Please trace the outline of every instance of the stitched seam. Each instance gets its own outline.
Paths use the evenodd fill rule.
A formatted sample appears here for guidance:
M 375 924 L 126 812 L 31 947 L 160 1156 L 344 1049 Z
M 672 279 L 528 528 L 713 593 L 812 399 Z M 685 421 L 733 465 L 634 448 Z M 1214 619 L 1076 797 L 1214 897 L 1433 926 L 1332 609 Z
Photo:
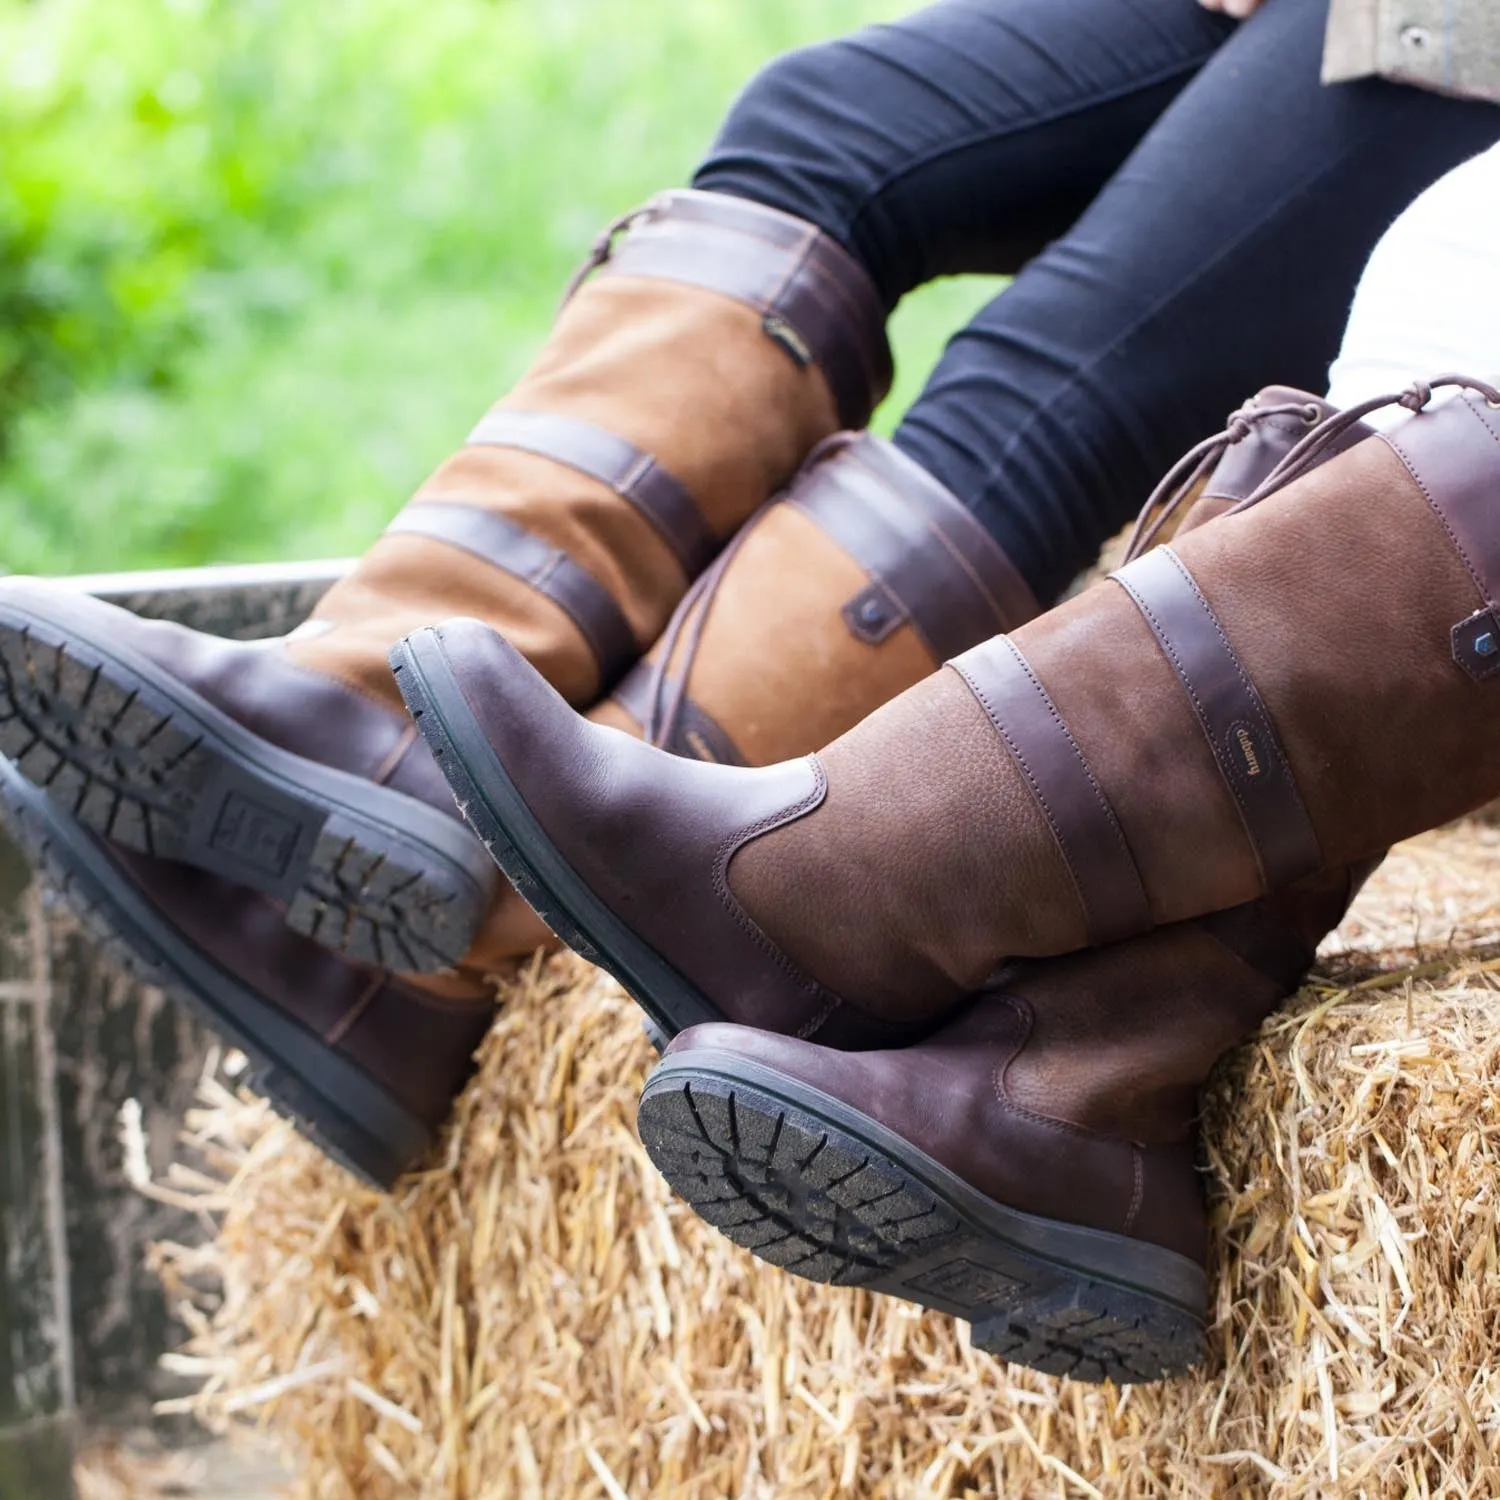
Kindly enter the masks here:
M 1058 823 L 1038 782 L 1021 750 L 1000 719 L 986 692 L 965 669 L 954 665 L 971 689 L 1020 770 L 1026 783 L 1041 811 L 1057 846 L 1087 926 L 1092 929 L 1094 916 Z
M 1025 674 L 1044 703 L 1050 715 L 1068 743 L 1094 794 L 1100 810 L 1106 819 L 1120 851 L 1139 881 L 1139 873 L 1135 870 L 1133 857 L 1109 801 L 1098 784 L 1088 763 L 1050 697 L 1019 650 L 1011 645 Z
M 1413 460 L 1394 434 L 1383 434 L 1388 445 L 1395 451 L 1442 526 L 1469 573 L 1482 602 L 1488 606 L 1494 603 L 1483 579 L 1450 523 L 1446 513 L 1436 500 L 1424 479 L 1417 471 Z M 1482 429 L 1500 446 L 1500 440 L 1484 419 L 1468 407 L 1469 411 L 1476 417 Z
M 1172 663 L 1181 685 L 1189 698 L 1200 726 L 1200 730 L 1211 751 L 1216 767 L 1234 799 L 1241 823 L 1263 884 L 1268 883 L 1268 877 L 1258 840 L 1252 827 L 1240 786 L 1227 770 L 1217 740 L 1210 727 L 1206 713 L 1189 676 L 1171 641 L 1151 607 L 1132 585 L 1121 580 L 1122 584 L 1150 625 L 1159 647 Z
M 1464 565 L 1482 601 L 1487 604 L 1491 602 L 1478 573 L 1468 553 L 1451 525 L 1445 512 L 1437 503 L 1422 476 L 1418 474 L 1409 455 L 1391 436 L 1385 435 L 1387 443 L 1396 453 L 1418 487 Z
M 369 779 L 376 785 L 383 786 L 401 763 L 417 739 L 417 726 L 414 720 L 402 730 L 385 758 L 371 775 Z
M 978 575 L 944 531 L 925 515 L 919 513 L 918 520 L 928 541 L 935 542 L 970 582 L 995 621 L 1003 631 L 1006 622 L 997 601 Z M 966 624 L 969 611 L 965 609 Z
M 800 1039 L 807 1040 L 813 1036 L 833 1015 L 840 1008 L 842 1001 L 835 996 L 830 998 L 827 1004 L 812 1019 L 794 1034 Z
M 1139 1146 L 1132 1143 L 1130 1148 L 1132 1157 L 1134 1182 L 1134 1188 L 1131 1202 L 1124 1223 L 1122 1232 L 1129 1233 L 1135 1222 L 1143 1202 L 1144 1194 L 1144 1167 L 1143 1156 Z
M 807 760 L 815 771 L 815 784 L 809 793 L 792 807 L 763 817 L 745 828 L 727 836 L 718 848 L 713 865 L 713 885 L 722 905 L 744 934 L 798 989 L 824 1001 L 838 998 L 810 976 L 804 973 L 769 937 L 738 900 L 728 883 L 727 868 L 732 855 L 763 833 L 792 822 L 818 805 L 826 793 L 826 775 L 816 756 L 808 756 Z
M 1023 1033 L 1005 1060 L 996 1066 L 993 1076 L 994 1095 L 998 1103 L 1008 1112 L 1031 1123 L 1083 1140 L 1111 1142 L 1115 1139 L 1068 1120 L 1040 1113 L 1014 1100 L 1008 1092 L 1007 1080 L 1010 1069 L 1021 1056 L 1032 1038 L 1034 1015 L 1029 1005 L 1009 994 L 995 997 L 1014 1011 L 1022 1023 Z
M 372 977 L 365 990 L 345 1015 L 332 1026 L 323 1039 L 328 1046 L 335 1047 L 345 1038 L 353 1026 L 369 1007 L 384 981 L 384 975 L 377 972 Z
M 1201 609 L 1212 625 L 1253 707 L 1254 712 L 1277 757 L 1291 798 L 1306 824 L 1311 828 L 1311 821 L 1283 745 L 1263 700 L 1213 611 L 1189 570 L 1170 546 L 1161 549 L 1187 581 Z

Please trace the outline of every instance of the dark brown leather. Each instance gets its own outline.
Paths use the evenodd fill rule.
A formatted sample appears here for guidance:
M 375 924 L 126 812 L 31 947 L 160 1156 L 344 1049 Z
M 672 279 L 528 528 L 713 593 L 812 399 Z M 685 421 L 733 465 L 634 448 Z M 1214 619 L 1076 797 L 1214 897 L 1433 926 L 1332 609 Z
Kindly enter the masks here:
M 1494 467 L 1500 443 L 1500 415 L 1490 403 L 1475 395 L 1436 410 L 1416 425 L 1410 423 L 1389 433 L 1384 440 L 1398 454 L 1447 533 L 1485 605 L 1493 607 L 1500 598 L 1500 529 L 1497 519 Z
M 411 754 L 417 742 L 410 719 L 338 681 L 288 661 L 278 640 L 244 642 L 207 635 L 171 622 L 147 619 L 101 601 L 80 598 L 77 605 L 100 612 L 102 626 L 114 640 L 152 661 L 256 735 L 292 753 L 413 795 L 449 816 L 460 818 L 444 779 L 431 766 L 425 747 Z M 425 774 L 406 765 L 409 760 L 429 763 Z
M 970 686 L 1011 755 L 1042 813 L 1066 865 L 1085 915 L 1090 942 L 1101 945 L 1148 928 L 1151 914 L 1140 876 L 1110 805 L 1052 701 L 1013 642 L 1004 637 L 963 655 L 951 664 Z
M 890 387 L 893 371 L 889 346 L 883 333 L 885 314 L 869 276 L 843 248 L 807 222 L 747 200 L 693 189 L 664 192 L 619 222 L 603 240 L 575 283 L 589 273 L 674 280 L 720 293 L 751 306 L 762 314 L 764 330 L 800 365 L 819 365 L 833 391 L 842 427 L 862 428 Z M 629 230 L 616 246 L 612 237 L 622 229 Z
M 827 1045 L 720 1024 L 691 1027 L 672 1042 L 666 1055 L 679 1059 L 710 1051 L 773 1069 L 861 1111 L 995 1201 L 1037 1216 L 1128 1235 L 1203 1261 L 1207 1228 L 1193 1146 L 1199 1092 L 1219 1056 L 1249 1035 L 1301 978 L 1322 935 L 1340 920 L 1358 884 L 1340 872 L 1305 882 L 1280 900 L 1225 914 L 1219 923 L 1184 923 L 1105 949 L 1014 965 L 934 1034 L 896 1050 L 842 1051 Z
M 744 765 L 749 764 L 726 730 L 689 697 L 684 696 L 669 738 L 655 742 L 675 754 L 726 765 Z M 612 694 L 614 703 L 624 710 L 636 728 L 641 728 L 651 719 L 654 676 L 645 670 L 635 670 L 628 674 Z
M 1247 409 L 1302 405 L 1302 415 L 1290 413 L 1268 416 L 1237 429 L 1233 418 L 1229 429 L 1234 438 L 1218 461 L 1202 493 L 1201 500 L 1243 501 L 1271 472 L 1279 461 L 1320 421 L 1334 414 L 1335 409 L 1322 399 L 1295 388 L 1274 386 L 1262 389 L 1247 405 Z
M 688 577 L 694 576 L 710 563 L 718 545 L 687 489 L 650 455 L 624 439 L 593 424 L 557 414 L 500 409 L 486 414 L 466 439 L 469 445 L 508 447 L 553 459 L 595 479 L 640 510 L 672 549 Z
M 1318 869 L 1323 863 L 1317 839 L 1295 784 L 1275 727 L 1221 626 L 1170 546 L 1161 546 L 1110 576 L 1136 603 L 1178 675 L 1225 780 L 1236 800 L 1266 888 L 1278 888 Z
M 474 712 L 526 803 L 586 886 L 727 1015 L 766 1027 L 868 1046 L 876 1025 L 921 1029 L 1014 957 L 1065 953 L 1089 944 L 1103 924 L 1085 905 L 1054 825 L 979 695 L 1018 650 L 1058 709 L 1060 727 L 1035 686 L 1027 691 L 1077 789 L 1075 827 L 1118 825 L 1150 904 L 1122 902 L 1123 875 L 1087 898 L 1110 920 L 1167 921 L 1240 904 L 1265 890 L 1240 818 L 1176 672 L 1125 591 L 1102 586 L 962 658 L 964 673 L 943 670 L 921 681 L 807 761 L 756 772 L 708 766 L 690 769 L 643 746 L 576 727 L 514 652 L 471 622 L 444 630 L 450 658 Z M 1268 681 L 1290 694 L 1332 660 L 1337 684 L 1320 683 L 1315 702 L 1345 700 L 1338 730 L 1351 732 L 1370 676 L 1359 641 L 1335 641 L 1336 608 L 1320 636 L 1290 623 L 1346 588 L 1347 531 L 1358 531 L 1373 567 L 1356 579 L 1401 577 L 1386 559 L 1408 545 L 1398 514 L 1437 524 L 1388 448 L 1367 440 L 1250 510 L 1192 530 L 1179 544 L 1225 592 L 1203 591 L 1257 686 L 1301 780 L 1317 768 L 1314 714 L 1282 714 Z M 1331 848 L 1319 810 L 1339 796 L 1353 806 L 1362 793 L 1326 784 L 1306 802 L 1326 852 Z M 1378 852 L 1385 844 L 1350 819 L 1342 864 Z M 1418 588 L 1409 607 L 1443 620 L 1444 659 L 1450 608 Z M 1401 630 L 1385 632 L 1382 650 L 1393 661 L 1412 648 Z M 1257 629 L 1239 631 L 1225 616 L 1228 609 L 1257 609 Z M 1077 863 L 1084 879 L 1095 879 L 1108 841 Z M 1369 756 L 1390 765 L 1389 747 L 1365 727 Z M 1414 789 L 1403 779 L 1388 811 L 1400 814 Z M 1355 615 L 1364 631 L 1386 630 L 1362 605 Z M 1014 715 L 996 712 L 1008 733 Z
M 494 998 L 487 988 L 470 980 L 419 989 L 392 975 L 346 960 L 287 929 L 281 909 L 274 902 L 197 870 L 142 856 L 96 841 L 168 924 L 242 983 L 259 993 L 333 1048 L 348 1055 L 373 1079 L 434 1128 L 444 1121 L 473 1068 L 473 1054 L 494 1022 Z
M 641 649 L 631 625 L 609 591 L 559 547 L 552 546 L 503 515 L 468 504 L 447 502 L 435 497 L 409 503 L 387 526 L 388 535 L 421 535 L 458 548 L 515 577 L 562 608 L 587 643 L 602 685 L 611 685 L 638 656 Z
M 435 631 L 473 714 L 535 817 L 596 897 L 631 923 L 682 975 L 737 1019 L 778 1031 L 814 1030 L 839 1002 L 782 955 L 737 900 L 727 878 L 731 861 L 745 844 L 819 806 L 825 785 L 817 760 L 809 758 L 758 770 L 710 764 L 669 754 L 577 716 L 509 644 L 478 621 L 447 622 Z

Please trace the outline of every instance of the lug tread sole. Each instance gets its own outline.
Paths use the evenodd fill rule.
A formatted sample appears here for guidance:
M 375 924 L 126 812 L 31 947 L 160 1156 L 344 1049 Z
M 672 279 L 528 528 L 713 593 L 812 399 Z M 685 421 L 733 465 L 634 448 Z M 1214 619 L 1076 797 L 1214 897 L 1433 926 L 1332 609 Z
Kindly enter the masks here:
M 164 951 L 114 907 L 99 868 L 90 868 L 67 839 L 58 837 L 57 821 L 67 816 L 0 757 L 0 823 L 29 858 L 45 891 L 67 908 L 110 963 L 135 982 L 158 989 L 246 1057 L 249 1066 L 243 1084 L 264 1099 L 318 1149 L 368 1185 L 387 1192 L 420 1154 L 410 1138 L 415 1123 L 406 1122 L 407 1139 L 398 1145 L 382 1138 L 339 1107 L 294 1059 L 273 1053 L 236 1019 L 231 1008 L 213 1001 L 179 971 Z M 327 1045 L 309 1033 L 304 1044 L 313 1052 Z
M 660 1070 L 643 1093 L 637 1125 L 646 1150 L 669 1184 L 705 1221 L 760 1259 L 816 1283 L 866 1288 L 968 1320 L 975 1346 L 1003 1360 L 1083 1381 L 1143 1382 L 1180 1374 L 1202 1359 L 1204 1319 L 1176 1303 L 1087 1273 L 1006 1241 L 947 1198 L 931 1179 L 920 1151 L 897 1154 L 858 1133 L 859 1112 L 848 1107 L 843 1126 L 798 1107 L 795 1082 L 776 1092 L 684 1066 Z
M 343 802 L 314 783 L 330 781 L 326 769 L 305 761 L 306 783 L 274 779 L 213 729 L 213 707 L 163 673 L 148 676 L 97 643 L 64 636 L 59 627 L 0 618 L 0 752 L 89 831 L 139 853 L 190 864 L 280 899 L 290 928 L 349 959 L 398 972 L 434 972 L 461 960 L 483 919 L 492 872 L 481 868 L 481 879 L 370 810 L 382 798 L 408 799 L 370 784 L 350 787 Z

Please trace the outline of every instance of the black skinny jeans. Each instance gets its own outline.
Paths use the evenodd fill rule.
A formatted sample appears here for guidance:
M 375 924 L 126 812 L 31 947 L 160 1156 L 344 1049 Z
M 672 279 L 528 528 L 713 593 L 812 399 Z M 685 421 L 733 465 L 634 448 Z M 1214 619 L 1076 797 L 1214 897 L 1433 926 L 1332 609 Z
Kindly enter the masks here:
M 1269 0 L 1248 22 L 1234 23 L 1187 0 L 944 0 L 906 19 L 784 55 L 758 74 L 733 107 L 694 184 L 777 207 L 819 225 L 867 267 L 888 307 L 925 280 L 957 272 L 1019 272 L 1014 282 L 953 339 L 894 440 L 965 502 L 995 535 L 1044 601 L 1052 599 L 1131 515 L 1171 462 L 1262 385 L 1284 382 L 1321 392 L 1362 267 L 1380 235 L 1415 195 L 1447 170 L 1500 139 L 1500 109 L 1373 80 L 1324 88 L 1318 80 L 1328 0 Z

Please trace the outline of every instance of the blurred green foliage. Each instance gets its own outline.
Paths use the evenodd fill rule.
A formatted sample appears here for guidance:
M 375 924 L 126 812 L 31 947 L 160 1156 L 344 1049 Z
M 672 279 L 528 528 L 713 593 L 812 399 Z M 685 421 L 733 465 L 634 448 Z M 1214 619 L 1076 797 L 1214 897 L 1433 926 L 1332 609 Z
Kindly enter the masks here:
M 565 278 L 600 224 L 660 187 L 684 181 L 736 89 L 775 52 L 903 9 L 900 0 L 128 0 L 0 0 L 0 570 L 55 572 L 331 555 L 357 551 L 520 368 L 544 336 Z M 910 298 L 898 315 L 897 341 L 908 399 L 947 333 L 989 288 L 956 282 Z

